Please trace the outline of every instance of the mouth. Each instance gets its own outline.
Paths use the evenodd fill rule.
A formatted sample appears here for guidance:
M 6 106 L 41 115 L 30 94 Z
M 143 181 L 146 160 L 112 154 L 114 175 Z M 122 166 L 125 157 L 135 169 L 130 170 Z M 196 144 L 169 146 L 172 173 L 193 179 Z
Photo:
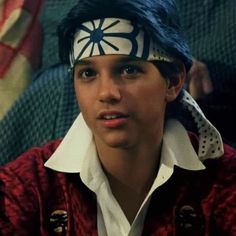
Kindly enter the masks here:
M 107 120 L 112 120 L 122 118 L 127 118 L 128 116 L 118 114 L 115 114 L 111 115 L 104 115 L 102 118 L 102 119 Z
M 98 119 L 101 120 L 111 120 L 123 118 L 128 118 L 128 115 L 125 114 L 120 112 L 103 112 L 99 114 Z
M 112 112 L 103 112 L 99 114 L 98 118 L 102 123 L 103 126 L 109 128 L 117 128 L 121 126 L 123 126 L 127 123 L 129 116 L 129 115 L 120 112 L 114 111 Z

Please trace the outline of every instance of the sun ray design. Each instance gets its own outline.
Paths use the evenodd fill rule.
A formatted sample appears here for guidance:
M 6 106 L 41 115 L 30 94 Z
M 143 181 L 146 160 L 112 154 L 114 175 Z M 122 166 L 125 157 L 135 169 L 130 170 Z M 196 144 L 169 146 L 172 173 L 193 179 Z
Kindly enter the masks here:
M 93 54 L 95 43 L 93 43 L 89 57 L 90 55 L 90 58 Z
M 90 36 L 86 36 L 77 41 L 77 43 L 79 43 L 86 39 L 90 38 Z
M 129 55 L 135 56 L 138 50 L 138 43 L 136 38 L 140 31 L 139 27 L 131 22 L 131 31 L 125 32 L 120 32 L 116 29 L 119 29 L 119 25 L 122 21 L 119 19 L 114 19 L 107 24 L 106 19 L 99 19 L 99 23 L 95 24 L 96 20 L 87 22 L 79 28 L 81 36 L 77 42 L 77 44 L 84 43 L 84 45 L 80 48 L 78 44 L 79 52 L 77 56 L 76 55 L 76 60 L 79 60 L 82 55 L 87 51 L 88 56 L 93 56 L 95 52 L 95 45 L 97 45 L 99 55 L 105 55 L 107 48 L 111 48 L 114 51 L 119 51 L 119 47 L 116 42 L 114 38 L 119 38 L 123 40 L 127 40 L 130 42 Z M 92 25 L 92 27 L 89 28 L 89 25 Z M 114 29 L 114 32 L 111 31 Z
M 110 25 L 103 29 L 103 31 L 104 31 L 116 25 L 121 21 L 117 20 L 116 21 L 110 24 Z
M 104 42 L 112 48 L 117 51 L 120 49 L 116 46 L 112 44 L 108 41 L 104 39 L 101 40 Z
M 82 30 L 88 33 L 91 33 L 93 31 L 89 29 L 89 28 L 83 25 L 80 26 L 80 30 Z M 94 29 L 93 30 L 95 29 L 95 25 L 94 25 Z M 93 23 L 94 24 L 94 23 Z
M 84 46 L 80 52 L 80 53 L 77 58 L 80 58 L 86 50 L 91 43 L 89 42 L 91 41 L 87 42 L 85 46 Z M 77 60 L 77 59 L 76 58 L 76 60 Z

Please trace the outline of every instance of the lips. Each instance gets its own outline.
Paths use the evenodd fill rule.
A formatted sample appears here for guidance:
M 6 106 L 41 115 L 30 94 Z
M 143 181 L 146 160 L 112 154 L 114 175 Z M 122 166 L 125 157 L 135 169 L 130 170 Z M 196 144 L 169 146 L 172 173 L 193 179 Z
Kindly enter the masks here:
M 118 128 L 123 126 L 127 123 L 128 119 L 129 116 L 127 114 L 117 111 L 104 111 L 106 112 L 101 112 L 98 117 L 98 118 L 101 122 L 102 125 L 107 128 Z
M 101 112 L 98 117 L 98 119 L 103 120 L 110 120 L 122 118 L 127 118 L 128 116 L 128 115 L 121 112 L 115 111 L 104 111 L 106 112 Z

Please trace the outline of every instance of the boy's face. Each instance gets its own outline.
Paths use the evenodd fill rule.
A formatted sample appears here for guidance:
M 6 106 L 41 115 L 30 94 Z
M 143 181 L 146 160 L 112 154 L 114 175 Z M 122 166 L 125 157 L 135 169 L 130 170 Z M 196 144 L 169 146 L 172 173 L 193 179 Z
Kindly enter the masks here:
M 115 148 L 133 148 L 143 142 L 158 143 L 162 137 L 165 109 L 167 103 L 175 99 L 178 94 L 175 89 L 169 86 L 167 81 L 163 77 L 155 66 L 150 62 L 119 55 L 107 55 L 105 56 L 96 56 L 84 59 L 76 64 L 74 72 L 74 82 L 76 94 L 81 111 L 88 126 L 91 130 L 97 143 Z

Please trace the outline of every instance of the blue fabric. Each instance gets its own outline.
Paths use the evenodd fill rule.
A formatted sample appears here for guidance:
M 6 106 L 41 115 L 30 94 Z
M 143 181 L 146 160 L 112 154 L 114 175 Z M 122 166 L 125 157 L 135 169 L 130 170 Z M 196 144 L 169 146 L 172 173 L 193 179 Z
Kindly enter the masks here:
M 40 21 L 43 29 L 44 40 L 43 42 L 42 69 L 45 69 L 56 64 L 60 62 L 58 54 L 58 46 L 57 27 L 60 21 L 64 18 L 71 8 L 75 5 L 77 1 L 75 0 L 45 0 L 43 6 L 40 17 Z
M 62 65 L 57 65 L 39 74 L 35 79 L 34 83 L 24 92 L 16 103 L 0 123 L 0 165 L 1 165 L 14 159 L 23 152 L 33 146 L 39 146 L 44 144 L 53 139 L 63 137 L 69 128 L 79 112 L 75 97 L 72 80 L 68 76 L 67 66 Z

